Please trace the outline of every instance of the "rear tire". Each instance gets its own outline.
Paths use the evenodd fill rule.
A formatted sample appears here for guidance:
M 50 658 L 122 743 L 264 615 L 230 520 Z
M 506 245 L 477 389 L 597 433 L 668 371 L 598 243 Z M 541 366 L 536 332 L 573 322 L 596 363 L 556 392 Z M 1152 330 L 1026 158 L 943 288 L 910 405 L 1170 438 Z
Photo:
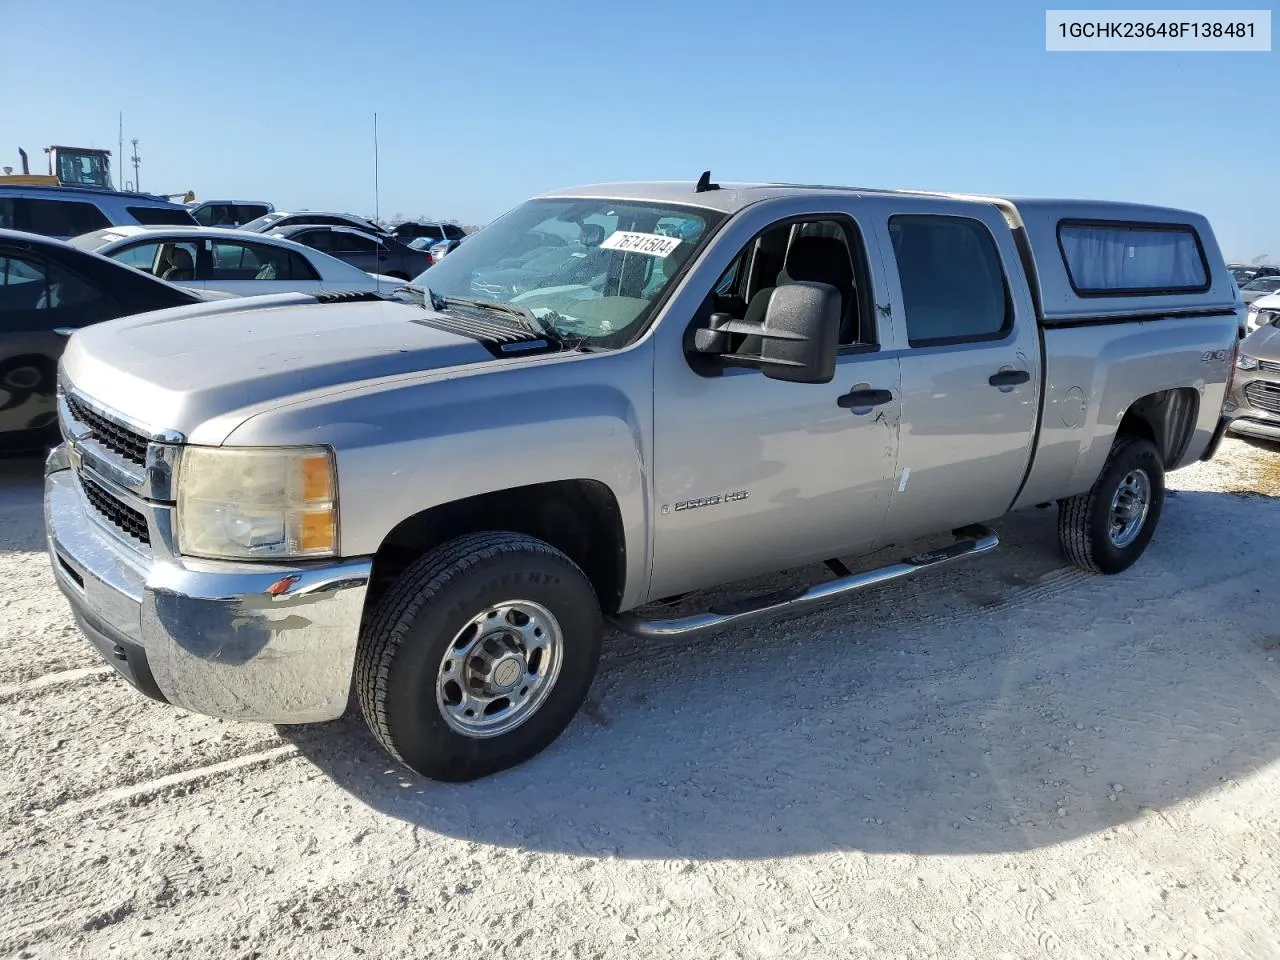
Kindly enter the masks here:
M 465 535 L 437 547 L 408 567 L 379 603 L 361 635 L 356 664 L 356 689 L 361 708 L 374 735 L 388 752 L 414 771 L 432 779 L 457 782 L 485 776 L 528 760 L 553 742 L 572 719 L 587 694 L 598 662 L 603 626 L 599 604 L 589 579 L 568 556 L 541 540 L 509 531 Z
M 1164 467 L 1159 452 L 1153 443 L 1143 438 L 1123 434 L 1118 437 L 1094 486 L 1087 492 L 1059 501 L 1058 531 L 1061 548 L 1067 559 L 1084 570 L 1108 575 L 1120 573 L 1137 561 L 1150 543 L 1161 515 L 1165 496 Z

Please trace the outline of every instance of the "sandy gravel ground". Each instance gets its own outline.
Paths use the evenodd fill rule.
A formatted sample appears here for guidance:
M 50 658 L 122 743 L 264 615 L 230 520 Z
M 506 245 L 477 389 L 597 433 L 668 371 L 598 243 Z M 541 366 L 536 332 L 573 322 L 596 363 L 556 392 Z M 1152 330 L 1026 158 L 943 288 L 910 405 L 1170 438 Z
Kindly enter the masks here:
M 148 702 L 108 671 L 74 629 L 40 552 L 39 465 L 0 462 L 0 958 L 600 958 L 604 957 L 1263 958 L 1280 956 L 1280 623 L 1275 602 L 1280 554 L 1280 453 L 1228 439 L 1215 462 L 1178 472 L 1158 537 L 1141 564 L 1117 578 L 1090 577 L 1067 568 L 1056 551 L 1053 510 L 1032 510 L 1000 522 L 1001 550 L 929 578 L 889 585 L 825 612 L 681 646 L 610 642 L 588 707 L 550 751 L 523 767 L 465 787 L 426 783 L 390 766 L 357 719 L 304 729 L 219 722 Z

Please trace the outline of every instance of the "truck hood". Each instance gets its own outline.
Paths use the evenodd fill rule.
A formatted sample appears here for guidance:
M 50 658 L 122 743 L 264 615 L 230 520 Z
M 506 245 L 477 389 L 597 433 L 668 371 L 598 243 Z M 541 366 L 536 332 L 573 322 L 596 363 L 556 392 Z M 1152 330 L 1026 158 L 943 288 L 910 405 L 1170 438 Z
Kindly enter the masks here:
M 419 305 L 385 301 L 319 303 L 304 293 L 237 298 L 145 313 L 97 324 L 77 331 L 69 340 L 61 361 L 65 379 L 85 396 L 155 430 L 177 430 L 197 442 L 221 442 L 229 427 L 216 438 L 191 435 L 198 425 L 240 409 L 330 387 L 345 387 L 364 380 L 494 361 L 494 356 L 478 340 L 421 323 L 430 314 Z

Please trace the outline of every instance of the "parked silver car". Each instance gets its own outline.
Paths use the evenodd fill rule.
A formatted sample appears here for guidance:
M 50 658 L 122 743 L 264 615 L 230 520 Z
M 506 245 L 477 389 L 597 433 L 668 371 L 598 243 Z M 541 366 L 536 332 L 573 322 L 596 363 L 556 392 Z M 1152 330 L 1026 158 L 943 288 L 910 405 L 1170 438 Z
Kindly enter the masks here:
M 283 238 L 231 229 L 203 227 L 150 228 L 128 227 L 98 231 L 71 239 L 72 245 L 101 254 L 187 288 L 218 291 L 244 296 L 286 292 L 345 291 L 389 291 L 401 283 L 402 279 L 368 273 L 327 254 Z
M 1229 428 L 1231 432 L 1245 436 L 1280 442 L 1280 326 L 1280 302 L 1275 310 L 1264 312 L 1264 321 L 1240 344 L 1231 390 L 1225 410 L 1231 418 Z
M 1270 324 L 1280 316 L 1280 293 L 1273 293 L 1255 299 L 1249 303 L 1246 309 L 1245 328 L 1242 335 L 1247 336 L 1263 326 Z
M 1264 297 L 1280 292 L 1280 276 L 1256 277 L 1240 287 L 1241 297 L 1245 304 L 1250 304 Z

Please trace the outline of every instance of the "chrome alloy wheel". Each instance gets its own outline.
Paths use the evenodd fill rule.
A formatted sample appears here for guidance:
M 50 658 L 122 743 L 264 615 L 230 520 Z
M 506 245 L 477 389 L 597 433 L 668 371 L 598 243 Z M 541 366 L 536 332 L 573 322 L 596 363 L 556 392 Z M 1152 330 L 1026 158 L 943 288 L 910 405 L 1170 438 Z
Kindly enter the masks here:
M 472 618 L 450 643 L 439 666 L 436 687 L 437 704 L 446 723 L 455 731 L 470 738 L 490 738 L 510 732 L 531 717 L 545 701 L 558 677 L 563 662 L 564 640 L 558 620 L 543 606 L 527 600 L 512 600 L 492 605 Z
M 1111 543 L 1118 548 L 1125 548 L 1135 540 L 1141 531 L 1148 515 L 1151 498 L 1151 482 L 1145 470 L 1135 468 L 1125 475 L 1112 499 L 1108 523 L 1108 533 Z

